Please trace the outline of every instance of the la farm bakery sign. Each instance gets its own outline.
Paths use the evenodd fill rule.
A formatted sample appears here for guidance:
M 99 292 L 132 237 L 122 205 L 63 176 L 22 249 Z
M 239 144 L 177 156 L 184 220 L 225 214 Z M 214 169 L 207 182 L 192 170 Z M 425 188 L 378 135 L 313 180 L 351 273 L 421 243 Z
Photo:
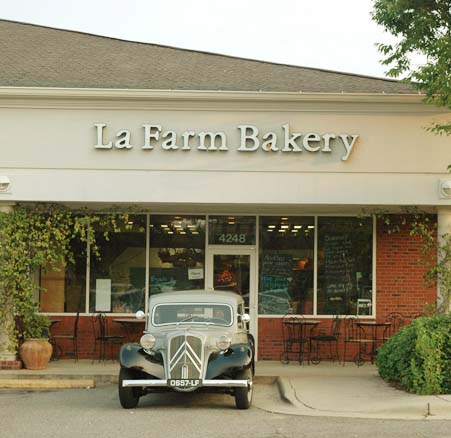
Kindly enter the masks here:
M 131 129 L 123 129 L 110 131 L 105 123 L 95 123 L 96 141 L 94 148 L 100 150 L 110 150 L 114 149 L 129 150 L 136 148 L 149 152 L 157 148 L 168 151 L 188 151 L 195 150 L 207 152 L 226 152 L 233 148 L 240 152 L 252 153 L 260 150 L 270 153 L 313 153 L 327 154 L 337 150 L 341 155 L 342 162 L 348 160 L 359 137 L 359 134 L 327 133 L 321 134 L 314 132 L 293 132 L 288 124 L 281 125 L 278 131 L 261 131 L 256 126 L 248 124 L 236 125 L 236 138 L 229 139 L 225 132 L 213 132 L 207 131 L 197 132 L 189 130 L 180 133 L 157 124 L 143 124 L 140 138 L 132 137 Z

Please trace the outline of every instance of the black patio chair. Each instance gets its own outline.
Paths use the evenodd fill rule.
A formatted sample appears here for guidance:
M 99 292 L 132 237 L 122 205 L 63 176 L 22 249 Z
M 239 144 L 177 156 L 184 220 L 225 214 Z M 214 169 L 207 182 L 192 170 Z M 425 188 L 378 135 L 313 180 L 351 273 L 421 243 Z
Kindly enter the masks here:
M 104 362 L 109 359 L 114 360 L 112 353 L 114 345 L 122 345 L 125 340 L 125 336 L 117 335 L 108 335 L 108 326 L 106 316 L 102 313 L 98 313 L 100 314 L 93 315 L 91 319 L 93 329 L 94 341 L 93 357 L 92 362 L 96 359 L 97 346 L 99 346 L 99 351 L 98 360 Z M 108 357 L 108 348 L 109 347 L 110 354 Z
M 367 349 L 368 345 L 371 349 L 375 340 L 367 338 L 365 331 L 358 324 L 359 321 L 357 317 L 353 315 L 349 315 L 344 318 L 344 343 L 343 366 L 345 366 L 346 360 L 346 352 L 348 343 L 349 344 L 358 346 L 358 354 L 354 357 L 354 361 L 358 367 L 363 364 L 363 355 L 368 354 Z
M 77 312 L 76 317 L 74 321 L 73 332 L 69 334 L 55 334 L 50 337 L 50 343 L 52 344 L 54 351 L 53 355 L 53 359 L 56 359 L 70 353 L 64 350 L 63 345 L 67 344 L 67 341 L 72 341 L 72 351 L 70 352 L 74 357 L 75 362 L 79 361 L 78 360 L 78 332 L 79 320 L 80 312 Z
M 383 334 L 381 339 L 382 343 L 386 342 L 389 338 L 399 331 L 399 329 L 406 324 L 406 320 L 403 315 L 397 312 L 393 312 L 387 315 L 385 322 L 390 324 L 386 329 Z
M 316 354 L 311 359 L 312 364 L 316 365 L 320 363 L 321 359 L 329 359 L 334 361 L 336 360 L 340 363 L 338 348 L 339 339 L 341 335 L 341 319 L 338 315 L 334 317 L 328 333 L 325 331 L 320 329 L 319 333 L 310 337 L 311 346 L 311 350 L 315 350 Z M 329 356 L 325 358 L 320 358 L 320 350 L 321 344 L 329 344 Z M 333 352 L 332 350 L 332 344 L 336 344 Z
M 305 335 L 306 325 L 303 323 L 305 319 L 301 316 L 286 315 L 282 319 L 282 324 L 283 344 L 284 350 L 281 354 L 280 359 L 283 364 L 288 364 L 292 356 L 296 357 L 297 360 L 301 365 L 304 361 L 304 357 L 306 353 L 310 354 L 309 348 L 310 344 L 310 339 Z

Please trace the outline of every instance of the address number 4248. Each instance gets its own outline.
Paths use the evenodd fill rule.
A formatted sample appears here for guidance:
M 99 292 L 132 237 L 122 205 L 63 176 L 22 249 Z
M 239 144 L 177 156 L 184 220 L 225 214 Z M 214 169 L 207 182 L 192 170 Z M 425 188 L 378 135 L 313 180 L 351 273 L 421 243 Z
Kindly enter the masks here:
M 230 233 L 224 233 L 219 235 L 218 240 L 223 243 L 238 243 L 242 244 L 246 243 L 246 234 Z

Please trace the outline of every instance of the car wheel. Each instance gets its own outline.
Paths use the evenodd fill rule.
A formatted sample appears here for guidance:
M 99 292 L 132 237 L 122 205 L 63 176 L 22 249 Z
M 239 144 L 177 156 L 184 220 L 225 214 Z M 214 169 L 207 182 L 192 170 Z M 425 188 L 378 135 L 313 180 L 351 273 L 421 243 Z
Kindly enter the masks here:
M 235 404 L 238 409 L 248 409 L 251 405 L 252 401 L 253 389 L 253 383 L 252 372 L 250 368 L 242 370 L 238 372 L 235 378 L 238 380 L 248 380 L 249 384 L 248 387 L 239 387 L 235 389 Z
M 140 394 L 140 388 L 136 387 L 123 387 L 122 384 L 123 380 L 130 380 L 136 378 L 131 370 L 121 367 L 119 375 L 118 390 L 120 403 L 122 407 L 126 409 L 130 409 L 134 408 L 138 405 Z

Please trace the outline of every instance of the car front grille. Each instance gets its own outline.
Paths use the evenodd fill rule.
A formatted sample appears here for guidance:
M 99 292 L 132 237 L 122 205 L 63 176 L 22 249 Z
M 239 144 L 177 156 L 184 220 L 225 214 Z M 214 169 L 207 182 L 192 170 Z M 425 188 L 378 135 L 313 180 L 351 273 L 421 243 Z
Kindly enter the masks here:
M 191 335 L 174 336 L 169 342 L 168 361 L 169 367 L 168 365 L 169 378 L 174 379 L 198 379 L 202 378 L 203 358 L 203 346 L 201 338 Z

